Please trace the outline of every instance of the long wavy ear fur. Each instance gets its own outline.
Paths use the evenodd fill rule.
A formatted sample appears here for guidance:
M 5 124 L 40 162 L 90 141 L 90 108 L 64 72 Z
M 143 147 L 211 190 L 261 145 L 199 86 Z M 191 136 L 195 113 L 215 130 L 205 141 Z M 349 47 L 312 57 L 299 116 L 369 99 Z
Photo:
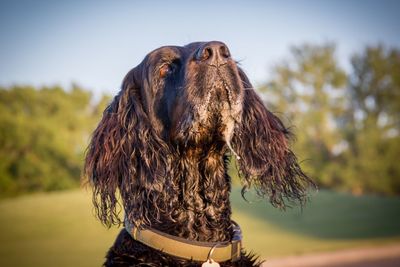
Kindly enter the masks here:
M 93 188 L 93 200 L 97 217 L 107 226 L 121 223 L 119 216 L 120 206 L 117 195 L 117 188 L 119 190 L 127 218 L 137 226 L 149 222 L 149 217 L 153 215 L 147 213 L 153 209 L 146 206 L 154 206 L 161 194 L 166 170 L 166 146 L 151 126 L 149 119 L 144 110 L 140 90 L 140 86 L 135 80 L 135 69 L 132 69 L 125 78 L 121 90 L 104 112 L 101 120 L 92 137 L 86 156 L 84 172 Z
M 287 203 L 296 202 L 302 203 L 306 200 L 307 189 L 310 185 L 314 185 L 312 181 L 301 169 L 294 154 L 289 147 L 290 132 L 277 117 L 265 108 L 262 101 L 252 88 L 252 86 L 245 74 L 240 69 L 240 75 L 245 87 L 244 97 L 242 121 L 238 131 L 233 136 L 233 145 L 240 158 L 238 162 L 240 174 L 244 186 L 242 192 L 242 196 L 249 187 L 254 186 L 259 196 L 268 197 L 272 205 L 282 208 L 286 207 Z

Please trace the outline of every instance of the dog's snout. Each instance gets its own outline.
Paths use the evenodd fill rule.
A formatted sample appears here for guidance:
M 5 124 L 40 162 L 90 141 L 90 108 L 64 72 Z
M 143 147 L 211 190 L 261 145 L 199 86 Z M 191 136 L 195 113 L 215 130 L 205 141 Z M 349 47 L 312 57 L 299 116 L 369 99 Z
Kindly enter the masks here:
M 222 65 L 226 63 L 230 57 L 230 53 L 229 50 L 225 44 L 221 42 L 216 41 L 212 41 L 212 42 L 205 43 L 202 47 L 199 48 L 196 54 L 196 60 L 207 63 L 211 65 L 213 65 L 217 66 Z

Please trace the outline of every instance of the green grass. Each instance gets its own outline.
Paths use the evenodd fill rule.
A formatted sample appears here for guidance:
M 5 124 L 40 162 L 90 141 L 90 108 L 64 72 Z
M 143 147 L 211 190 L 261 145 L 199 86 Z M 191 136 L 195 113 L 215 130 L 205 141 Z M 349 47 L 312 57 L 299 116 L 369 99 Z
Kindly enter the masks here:
M 312 194 L 308 203 L 302 210 L 298 207 L 281 211 L 265 204 L 265 201 L 258 201 L 250 204 L 241 200 L 238 196 L 240 192 L 236 191 L 231 201 L 234 207 L 234 218 L 240 222 L 244 229 L 244 242 L 246 247 L 253 250 L 266 258 L 323 251 L 335 250 L 355 247 L 372 246 L 396 242 L 400 242 L 400 198 L 391 197 L 365 196 L 357 197 L 347 194 L 324 191 Z
M 400 198 L 389 198 L 373 196 L 354 197 L 349 195 L 324 191 L 312 195 L 310 201 L 304 209 L 295 208 L 282 212 L 271 207 L 261 200 L 250 204 L 241 199 L 239 190 L 234 189 L 232 196 L 234 219 L 241 224 L 244 235 L 244 244 L 246 248 L 259 254 L 264 258 L 318 251 L 334 250 L 352 247 L 377 245 L 400 241 Z M 114 228 L 107 231 L 94 217 L 89 193 L 79 190 L 26 196 L 0 200 L 0 266 L 44 266 L 100 266 L 107 250 L 114 240 L 119 230 Z

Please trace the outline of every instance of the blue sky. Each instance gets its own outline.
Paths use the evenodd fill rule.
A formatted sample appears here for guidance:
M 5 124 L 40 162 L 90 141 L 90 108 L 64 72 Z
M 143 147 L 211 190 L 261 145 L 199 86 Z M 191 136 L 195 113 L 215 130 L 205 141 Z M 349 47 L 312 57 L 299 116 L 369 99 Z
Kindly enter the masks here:
M 365 45 L 383 43 L 387 45 L 400 47 L 400 1 L 354 1 L 349 0 L 323 1 L 239 1 L 235 0 L 227 1 L 121 1 L 8 1 L 0 0 L 0 85 L 6 86 L 14 84 L 50 85 L 59 84 L 68 87 L 73 81 L 97 93 L 102 92 L 114 94 L 118 91 L 122 78 L 130 69 L 138 64 L 148 52 L 160 46 L 169 44 L 183 45 L 193 41 L 218 40 L 224 41 L 229 47 L 234 58 L 239 61 L 254 84 L 260 84 L 267 80 L 270 68 L 288 55 L 289 46 L 306 42 L 317 43 L 332 41 L 337 44 L 337 55 L 343 67 L 348 67 L 348 59 L 351 54 L 361 51 Z

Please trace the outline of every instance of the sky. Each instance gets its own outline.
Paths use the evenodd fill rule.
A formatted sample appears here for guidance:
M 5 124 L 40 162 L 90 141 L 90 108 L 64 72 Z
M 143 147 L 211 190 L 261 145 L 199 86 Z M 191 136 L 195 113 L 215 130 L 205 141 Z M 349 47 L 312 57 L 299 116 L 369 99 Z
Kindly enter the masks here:
M 259 85 L 268 80 L 273 66 L 288 57 L 290 46 L 306 43 L 320 44 L 334 41 L 337 45 L 337 58 L 344 68 L 349 68 L 349 59 L 352 54 L 359 52 L 367 45 L 384 44 L 389 47 L 400 47 L 400 1 L 341 0 L 323 1 L 286 0 L 276 1 L 236 0 L 226 1 L 210 0 L 194 1 L 127 1 L 123 0 L 109 1 L 8 1 L 0 0 L 0 86 L 8 86 L 16 84 L 40 86 L 60 85 L 67 88 L 75 83 L 98 94 L 102 93 L 117 94 L 124 76 L 129 70 L 139 64 L 146 54 L 156 48 L 165 45 L 183 45 L 195 41 L 205 41 L 218 40 L 227 44 L 234 58 L 239 61 L 242 67 L 255 85 Z

